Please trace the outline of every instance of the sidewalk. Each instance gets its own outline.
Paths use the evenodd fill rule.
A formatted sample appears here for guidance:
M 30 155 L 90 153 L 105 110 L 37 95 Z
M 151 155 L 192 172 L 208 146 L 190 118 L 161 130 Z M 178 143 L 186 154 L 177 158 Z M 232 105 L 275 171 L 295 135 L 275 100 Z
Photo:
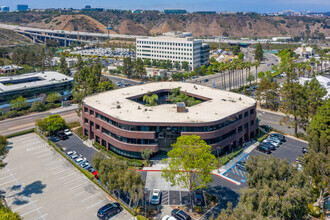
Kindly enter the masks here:
M 212 172 L 212 174 L 220 177 L 232 183 L 237 185 L 241 185 L 241 183 L 225 176 L 224 175 L 229 169 L 233 167 L 236 163 L 242 159 L 247 155 L 250 153 L 258 146 L 259 142 L 253 141 L 253 140 L 249 142 L 248 142 L 246 147 L 245 148 L 239 155 L 235 157 L 219 169 Z

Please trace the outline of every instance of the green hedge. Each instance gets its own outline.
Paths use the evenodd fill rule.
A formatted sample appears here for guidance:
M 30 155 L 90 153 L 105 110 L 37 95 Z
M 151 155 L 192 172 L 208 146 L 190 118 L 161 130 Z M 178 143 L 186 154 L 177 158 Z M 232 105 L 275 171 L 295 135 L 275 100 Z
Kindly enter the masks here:
M 79 127 L 80 126 L 80 122 L 70 122 L 72 123 L 68 123 L 67 126 L 71 129 L 72 128 Z
M 225 156 L 218 158 L 219 163 L 222 165 L 224 165 L 240 153 L 245 149 L 243 148 L 239 148 L 241 149 L 237 149 L 231 153 Z
M 8 135 L 5 137 L 10 138 L 18 136 L 25 135 L 26 134 L 35 132 L 35 129 L 33 128 L 31 129 L 27 129 L 29 130 L 22 131 Z
M 268 137 L 268 134 L 266 134 L 257 139 L 258 142 L 262 142 L 264 140 Z
M 107 151 L 105 146 L 100 145 L 99 143 L 95 142 L 94 145 L 95 148 L 106 154 L 111 157 L 115 157 L 121 160 L 123 160 L 127 161 L 128 165 L 134 167 L 143 167 L 143 162 L 137 159 L 132 159 L 119 155 L 115 153 L 110 150 Z

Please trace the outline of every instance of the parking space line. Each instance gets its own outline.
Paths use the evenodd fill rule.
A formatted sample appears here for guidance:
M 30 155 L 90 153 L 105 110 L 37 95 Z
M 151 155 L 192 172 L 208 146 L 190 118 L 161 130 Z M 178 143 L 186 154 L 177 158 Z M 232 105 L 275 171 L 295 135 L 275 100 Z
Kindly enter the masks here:
M 238 174 L 231 171 L 229 171 L 229 172 L 242 178 L 247 179 L 247 178 Z M 229 177 L 228 176 L 228 178 L 229 178 Z
M 82 202 L 89 200 L 89 199 L 99 195 L 102 193 L 100 192 L 96 194 L 88 197 L 83 200 L 79 201 Z
M 82 178 L 81 176 L 80 176 L 76 178 L 66 182 L 62 185 L 64 185 L 75 182 L 76 181 Z
M 43 218 L 49 214 L 47 213 L 43 215 L 32 220 L 36 220 L 42 218 Z
M 54 162 L 47 164 L 44 166 L 46 167 L 50 166 L 56 163 L 58 163 L 58 161 L 54 161 Z
M 47 151 L 49 151 L 49 149 L 44 149 L 44 150 L 36 152 L 31 153 L 33 154 L 37 154 Z M 43 147 L 42 146 L 42 148 L 43 148 Z
M 69 174 L 61 177 L 58 179 L 63 179 L 72 175 L 74 174 L 69 173 Z
M 68 170 L 66 169 L 64 169 L 58 172 L 54 173 L 54 175 L 56 175 L 64 172 Z
M 12 210 L 15 212 L 19 209 L 25 207 L 29 205 L 32 205 L 30 202 L 26 204 L 25 204 L 14 209 Z M 35 202 L 39 201 L 37 200 L 33 201 Z
M 40 156 L 35 157 L 38 158 L 38 159 L 43 157 L 48 156 L 54 153 L 52 152 L 47 152 L 47 153 Z
M 16 179 L 13 179 L 13 180 L 0 184 L 0 186 L 10 183 L 16 181 Z
M 76 197 L 83 193 L 85 193 L 85 191 L 82 191 L 78 193 L 73 196 Z
M 73 187 L 69 189 L 70 191 L 75 189 L 75 188 L 79 187 L 83 185 L 89 184 L 90 183 L 87 182 L 83 183 L 74 187 Z
M 50 157 L 42 160 L 40 161 L 43 163 L 53 159 L 57 159 L 58 158 L 54 155 Z M 57 161 L 56 161 L 57 163 L 59 162 Z
M 10 177 L 8 176 L 4 176 L 6 177 L 1 177 L 0 180 L 6 178 Z
M 87 207 L 87 209 L 89 209 L 101 203 L 106 202 L 108 201 L 105 200 L 101 200 L 103 201 L 100 201 L 96 203 L 95 203 L 92 205 Z
M 61 164 L 59 165 L 58 165 L 49 169 L 49 170 L 53 170 L 58 168 L 59 167 L 64 166 Z
M 34 209 L 26 213 L 19 215 L 22 217 L 35 211 L 37 211 L 37 209 Z M 43 208 L 41 207 L 37 208 L 39 209 Z

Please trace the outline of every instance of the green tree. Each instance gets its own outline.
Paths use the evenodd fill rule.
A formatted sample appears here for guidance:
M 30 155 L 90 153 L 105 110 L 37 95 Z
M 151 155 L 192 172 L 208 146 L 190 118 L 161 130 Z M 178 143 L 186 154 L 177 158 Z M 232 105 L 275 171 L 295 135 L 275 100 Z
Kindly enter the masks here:
M 151 63 L 150 58 L 149 60 L 148 58 L 143 61 L 143 62 L 145 66 L 150 66 Z
M 4 155 L 7 151 L 7 147 L 8 143 L 6 136 L 4 136 L 0 135 L 0 156 Z
M 244 58 L 244 53 L 239 53 L 238 55 L 238 59 L 241 60 L 245 59 Z
M 145 149 L 140 151 L 141 153 L 141 155 L 142 159 L 147 160 L 149 160 L 151 155 L 152 155 L 152 151 L 148 148 Z
M 165 65 L 167 70 L 170 70 L 172 68 L 172 64 L 171 60 L 166 60 L 166 65 Z
M 217 164 L 215 156 L 211 152 L 211 146 L 207 145 L 205 141 L 200 139 L 200 137 L 195 135 L 187 136 L 189 135 L 183 135 L 178 138 L 176 143 L 172 144 L 172 149 L 167 154 L 169 158 L 164 160 L 169 163 L 167 168 L 162 170 L 162 175 L 166 180 L 170 182 L 172 186 L 177 185 L 188 189 L 191 194 L 194 190 L 202 188 L 207 188 L 209 184 L 212 180 L 211 172 L 215 169 Z
M 41 112 L 46 110 L 46 108 L 45 104 L 39 101 L 35 101 L 31 106 L 31 111 L 36 112 Z
M 212 65 L 215 61 L 216 63 L 216 61 L 215 57 L 211 57 L 210 59 L 210 63 L 212 63 Z
M 134 65 L 135 71 L 135 77 L 140 78 L 144 78 L 142 77 L 146 76 L 147 73 L 145 68 L 143 64 L 143 62 L 141 58 L 138 58 L 135 63 L 135 67 Z
M 247 82 L 248 80 L 250 84 L 250 88 L 252 85 L 251 84 L 254 79 L 255 79 L 253 75 L 249 74 L 247 78 Z
M 19 214 L 15 213 L 8 207 L 5 207 L 0 201 L 0 219 L 5 220 L 21 220 L 21 216 L 20 218 Z
M 240 46 L 238 45 L 236 45 L 232 47 L 232 51 L 234 55 L 238 55 L 240 52 Z
M 97 89 L 98 92 L 103 92 L 108 91 L 112 89 L 113 89 L 113 85 L 112 82 L 108 81 L 102 81 L 104 82 L 100 82 Z
M 82 57 L 79 53 L 77 60 L 77 64 L 76 62 L 75 67 L 76 67 L 78 71 L 82 70 L 83 66 L 84 68 L 84 63 L 82 59 Z
M 65 75 L 70 75 L 71 73 L 70 69 L 68 67 L 65 56 L 63 54 L 60 59 L 60 63 L 59 67 L 60 73 L 64 74 Z
M 60 101 L 61 100 L 61 96 L 60 94 L 56 92 L 51 92 L 53 93 L 49 93 L 47 97 L 47 102 L 50 103 L 55 103 Z
M 130 57 L 125 57 L 123 61 L 123 68 L 122 70 L 125 75 L 129 78 L 131 78 L 133 76 L 134 70 L 134 63 Z
M 143 96 L 143 102 L 146 102 L 146 105 L 149 106 L 155 106 L 157 105 L 158 95 L 156 94 L 151 94 L 149 91 L 147 94 Z
M 182 69 L 187 70 L 189 70 L 189 63 L 187 61 L 183 61 L 182 64 Z
M 304 102 L 305 94 L 303 90 L 303 87 L 299 84 L 297 75 L 294 68 L 294 64 L 290 59 L 285 65 L 285 71 L 287 75 L 286 79 L 283 83 L 281 90 L 282 99 L 281 106 L 282 109 L 286 115 L 284 119 L 284 123 L 286 123 L 289 127 L 293 125 L 295 134 L 297 135 L 298 125 L 301 118 L 301 113 L 303 113 L 306 107 Z
M 276 110 L 278 106 L 279 99 L 277 94 L 279 86 L 277 82 L 270 79 L 266 77 L 265 77 L 260 80 L 259 85 L 257 89 L 256 95 L 256 99 L 259 101 L 260 105 L 261 108 L 262 106 L 262 102 L 264 102 L 266 106 L 266 108 L 270 108 L 271 109 Z
M 263 59 L 263 51 L 262 47 L 260 43 L 259 42 L 256 46 L 255 53 L 255 60 L 260 61 Z
M 178 69 L 179 69 L 180 66 L 178 61 L 175 61 L 173 67 L 173 68 Z
M 152 65 L 153 67 L 157 67 L 158 65 L 157 60 L 153 59 L 155 60 L 152 60 Z
M 27 99 L 21 96 L 19 96 L 19 97 L 15 99 L 10 101 L 10 104 L 11 108 L 17 111 L 24 109 L 28 107 Z
M 330 121 L 330 102 L 328 99 L 323 105 L 318 108 L 317 112 L 313 117 L 309 126 L 307 130 L 307 134 L 309 142 L 309 148 L 314 150 L 316 152 L 321 152 L 327 156 L 330 152 L 330 131 L 329 127 Z
M 310 200 L 310 185 L 309 179 L 303 172 L 299 171 L 285 160 L 276 159 L 272 156 L 268 157 L 264 156 L 253 156 L 246 162 L 247 180 L 248 187 L 240 190 L 241 196 L 237 210 L 234 210 L 234 216 L 240 219 L 244 218 L 247 213 L 256 213 L 255 216 L 262 216 L 263 218 L 280 219 L 302 219 L 307 213 L 307 206 Z M 240 209 L 244 209 L 243 213 Z
M 66 126 L 65 120 L 59 115 L 51 115 L 41 120 L 37 120 L 36 123 L 38 129 L 44 133 L 52 134 L 60 130 L 65 128 Z

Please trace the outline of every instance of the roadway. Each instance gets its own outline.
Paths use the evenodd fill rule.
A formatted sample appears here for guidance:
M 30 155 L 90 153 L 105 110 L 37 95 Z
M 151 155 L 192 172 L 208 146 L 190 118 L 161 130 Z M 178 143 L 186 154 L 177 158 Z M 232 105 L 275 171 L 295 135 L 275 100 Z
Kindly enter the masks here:
M 215 84 L 215 88 L 221 89 L 225 89 L 224 85 L 223 84 L 223 76 L 225 79 L 226 90 L 229 90 L 229 74 L 227 71 L 223 73 L 216 73 L 211 75 L 200 77 L 196 79 L 187 81 L 188 82 L 192 82 L 206 86 L 212 87 L 212 83 L 214 82 Z M 275 65 L 279 64 L 279 59 L 276 55 L 267 53 L 265 53 L 264 56 L 265 60 L 261 62 L 260 66 L 258 68 L 258 72 L 263 72 L 271 70 L 272 66 L 272 64 Z M 254 62 L 253 51 L 254 50 L 248 49 L 242 49 L 242 51 L 245 55 L 245 60 L 243 61 L 247 61 Z M 236 77 L 234 81 L 233 83 L 232 81 L 232 89 L 235 88 L 239 88 L 240 84 L 239 83 L 238 77 Z M 253 66 L 250 70 L 251 75 L 255 76 L 255 71 L 257 70 Z M 246 80 L 246 74 L 244 69 L 243 79 L 244 83 Z M 237 76 L 241 75 L 241 70 L 237 70 Z M 203 80 L 208 79 L 207 83 Z M 249 85 L 249 82 L 245 83 Z
M 35 127 L 35 121 L 38 119 L 42 119 L 51 115 L 55 114 L 59 114 L 68 123 L 79 121 L 80 118 L 78 117 L 76 112 L 77 106 L 78 105 L 72 105 L 72 106 L 55 109 L 49 111 L 38 113 L 33 113 L 28 115 L 10 119 L 8 119 L 0 121 L 0 135 L 7 135 L 15 133 L 21 131 L 27 130 Z

